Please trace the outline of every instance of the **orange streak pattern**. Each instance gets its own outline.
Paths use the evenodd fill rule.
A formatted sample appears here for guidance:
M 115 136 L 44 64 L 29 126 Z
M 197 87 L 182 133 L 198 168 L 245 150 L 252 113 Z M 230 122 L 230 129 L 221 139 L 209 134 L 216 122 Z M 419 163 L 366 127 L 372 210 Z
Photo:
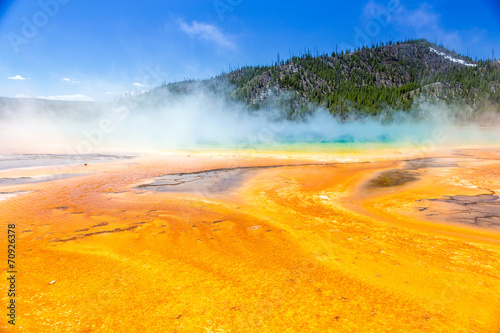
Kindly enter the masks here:
M 415 200 L 458 194 L 474 195 L 485 193 L 484 188 L 500 189 L 497 157 L 479 150 L 459 168 L 452 167 L 418 170 L 419 181 L 387 189 L 369 189 L 366 184 L 382 171 L 401 167 L 402 162 L 379 158 L 368 163 L 329 164 L 296 158 L 183 156 L 145 157 L 128 161 L 72 167 L 67 172 L 91 174 L 47 182 L 6 187 L 3 191 L 30 191 L 0 202 L 0 228 L 6 231 L 8 223 L 17 223 L 18 318 L 15 330 L 1 318 L 0 329 L 6 332 L 415 332 L 500 332 L 500 232 L 427 221 L 416 208 L 422 204 Z M 273 165 L 282 167 L 250 169 L 236 187 L 220 192 L 201 189 L 188 192 L 162 192 L 142 185 L 153 183 L 155 178 L 168 174 L 194 172 L 214 169 Z M 0 248 L 7 249 L 6 237 L 1 237 Z M 29 172 L 33 174 L 51 172 L 48 168 Z M 4 173 L 10 177 L 18 175 L 19 170 Z M 6 293 L 1 293 L 2 305 L 8 301 Z

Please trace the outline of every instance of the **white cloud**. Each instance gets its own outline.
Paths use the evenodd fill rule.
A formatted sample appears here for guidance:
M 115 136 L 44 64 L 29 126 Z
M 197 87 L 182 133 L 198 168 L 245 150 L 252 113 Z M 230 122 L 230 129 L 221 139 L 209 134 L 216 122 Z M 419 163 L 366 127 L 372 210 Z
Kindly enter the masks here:
M 30 95 L 22 94 L 17 94 L 13 97 L 16 98 L 31 98 L 31 97 Z
M 212 42 L 216 44 L 221 47 L 228 49 L 233 49 L 237 47 L 217 26 L 201 22 L 193 21 L 190 25 L 182 21 L 179 21 L 179 25 L 182 30 L 187 34 L 192 37 L 197 37 L 207 41 Z
M 16 75 L 14 76 L 8 77 L 8 79 L 13 80 L 27 80 L 27 78 L 25 78 L 20 75 Z
M 404 16 L 404 20 L 399 20 L 404 24 L 415 29 L 429 28 L 434 29 L 439 28 L 439 15 L 432 11 L 432 7 L 427 4 L 423 4 L 418 8 L 411 11 L 406 11 Z
M 391 2 L 387 5 L 376 1 L 371 0 L 364 6 L 360 20 L 363 26 L 367 30 L 374 26 L 378 26 L 378 30 L 372 31 L 368 31 L 376 36 L 369 36 L 377 40 L 377 35 L 389 24 L 393 24 L 396 29 L 403 35 L 412 36 L 416 38 L 425 38 L 432 42 L 436 41 L 443 44 L 448 47 L 461 49 L 462 43 L 462 38 L 463 32 L 459 33 L 457 30 L 447 29 L 442 26 L 441 15 L 435 11 L 433 7 L 426 3 L 421 4 L 417 7 L 410 9 L 404 6 L 398 1 Z
M 74 95 L 68 95 L 48 96 L 39 96 L 36 98 L 42 99 L 53 100 L 72 101 L 93 101 L 95 100 L 91 97 L 84 95 L 80 94 L 76 94 Z
M 145 85 L 140 83 L 134 82 L 136 83 L 133 83 L 134 86 L 139 87 L 145 87 Z
M 409 29 L 417 37 L 425 38 L 431 41 L 441 42 L 446 46 L 454 48 L 460 48 L 462 45 L 462 40 L 458 31 L 448 30 L 442 27 L 440 14 L 436 13 L 431 5 L 424 3 L 419 6 L 418 8 L 411 10 L 404 8 L 401 14 L 395 17 L 395 23 L 400 27 Z
M 116 91 L 106 92 L 106 95 L 115 96 L 131 96 L 140 95 L 148 91 L 149 90 L 144 90 L 142 91 Z
M 78 81 L 72 80 L 69 78 L 62 78 L 61 81 L 68 82 L 75 84 L 81 83 Z

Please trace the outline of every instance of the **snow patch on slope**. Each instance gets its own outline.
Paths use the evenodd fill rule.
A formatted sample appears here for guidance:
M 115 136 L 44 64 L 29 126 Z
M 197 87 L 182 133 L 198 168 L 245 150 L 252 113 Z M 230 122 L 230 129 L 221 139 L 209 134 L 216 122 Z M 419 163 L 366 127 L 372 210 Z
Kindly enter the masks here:
M 472 64 L 468 63 L 461 59 L 457 59 L 445 54 L 445 53 L 437 51 L 437 50 L 431 47 L 430 46 L 430 51 L 435 53 L 439 55 L 444 57 L 444 58 L 456 63 L 460 63 L 459 64 L 471 67 L 473 67 L 477 66 L 476 64 Z

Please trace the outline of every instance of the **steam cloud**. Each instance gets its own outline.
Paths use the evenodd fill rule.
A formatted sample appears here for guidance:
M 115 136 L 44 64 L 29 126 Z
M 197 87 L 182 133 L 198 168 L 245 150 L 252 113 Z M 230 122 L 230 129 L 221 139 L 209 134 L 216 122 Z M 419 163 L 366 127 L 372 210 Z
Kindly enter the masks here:
M 140 151 L 186 149 L 199 149 L 204 147 L 249 148 L 275 147 L 291 143 L 360 142 L 391 142 L 401 145 L 418 144 L 430 139 L 442 145 L 500 143 L 498 124 L 489 129 L 476 124 L 458 125 L 453 116 L 456 112 L 443 105 L 423 104 L 411 112 L 418 117 L 410 117 L 404 112 L 391 113 L 392 119 L 389 123 L 382 118 L 346 121 L 341 122 L 321 108 L 301 120 L 292 121 L 284 120 L 279 109 L 270 109 L 249 112 L 243 105 L 228 102 L 220 96 L 201 90 L 185 94 L 171 93 L 165 89 L 161 94 L 149 94 L 129 98 L 118 103 L 63 102 L 22 99 L 6 101 L 0 104 L 0 149 L 14 152 L 23 151 L 60 152 L 83 154 L 107 151 Z M 490 128 L 493 122 L 489 119 Z

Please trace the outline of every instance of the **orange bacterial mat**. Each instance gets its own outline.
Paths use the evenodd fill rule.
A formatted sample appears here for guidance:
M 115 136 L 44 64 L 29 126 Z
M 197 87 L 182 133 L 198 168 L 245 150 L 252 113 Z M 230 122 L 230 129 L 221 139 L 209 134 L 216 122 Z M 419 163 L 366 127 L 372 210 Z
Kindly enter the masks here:
M 496 148 L 435 151 L 424 159 L 408 161 L 407 153 L 382 155 L 354 161 L 312 156 L 284 155 L 253 156 L 233 152 L 226 154 L 175 154 L 143 155 L 133 159 L 60 168 L 44 167 L 0 171 L 0 196 L 0 247 L 5 253 L 4 276 L 9 277 L 7 263 L 7 227 L 15 223 L 16 243 L 16 327 L 7 324 L 8 286 L 6 278 L 1 296 L 4 312 L 0 325 L 1 332 L 408 332 L 500 332 L 500 205 L 496 197 L 500 192 L 500 154 Z M 65 174 L 55 179 L 46 175 Z

